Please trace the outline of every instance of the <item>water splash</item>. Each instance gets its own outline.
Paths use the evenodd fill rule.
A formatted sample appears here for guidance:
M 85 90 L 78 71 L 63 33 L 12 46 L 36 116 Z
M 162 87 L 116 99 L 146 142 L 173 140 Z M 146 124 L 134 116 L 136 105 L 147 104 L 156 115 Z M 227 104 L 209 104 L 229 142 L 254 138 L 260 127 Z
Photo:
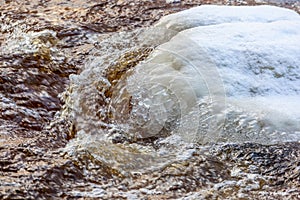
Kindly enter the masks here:
M 76 138 L 68 146 L 76 151 L 87 150 L 104 163 L 118 169 L 125 174 L 129 171 L 146 170 L 157 167 L 161 167 L 181 157 L 186 157 L 184 153 L 193 146 L 229 142 L 256 142 L 267 144 L 299 140 L 297 119 L 289 120 L 294 126 L 287 125 L 282 118 L 268 117 L 282 110 L 273 110 L 264 105 L 269 103 L 275 93 L 285 91 L 284 87 L 290 87 L 290 95 L 298 95 L 297 85 L 293 85 L 290 81 L 299 80 L 296 76 L 298 67 L 283 72 L 280 67 L 283 63 L 292 64 L 288 60 L 281 57 L 274 61 L 269 58 L 275 54 L 264 54 L 250 48 L 238 46 L 246 34 L 255 32 L 257 36 L 250 35 L 250 40 L 254 38 L 260 38 L 260 32 L 236 29 L 234 27 L 244 27 L 249 23 L 254 24 L 258 27 L 262 26 L 269 27 L 272 34 L 282 34 L 279 29 L 272 29 L 274 25 L 281 27 L 288 17 L 284 16 L 285 11 L 281 10 L 279 16 L 267 15 L 255 18 L 244 18 L 228 12 L 223 20 L 209 21 L 212 26 L 204 26 L 193 18 L 191 26 L 186 30 L 181 26 L 182 20 L 177 25 L 167 21 L 172 17 L 152 28 L 139 30 L 127 33 L 118 33 L 98 43 L 99 50 L 87 65 L 81 74 L 71 77 L 72 85 L 69 96 L 69 114 L 72 118 L 77 132 Z M 237 46 L 224 45 L 219 49 L 215 49 L 221 43 L 211 40 L 204 40 L 206 34 L 215 31 L 218 27 L 231 30 L 233 39 L 237 40 Z M 266 77 L 269 81 L 262 91 L 253 92 L 253 88 L 257 85 L 256 79 L 261 76 Z M 264 62 L 268 62 L 279 68 L 266 68 Z M 288 83 L 278 89 L 278 84 L 282 81 Z M 228 19 L 233 20 L 233 25 L 227 26 Z M 231 54 L 243 54 L 236 58 Z M 266 44 L 279 48 L 271 42 Z M 254 66 L 261 68 L 258 73 Z M 264 6 L 260 9 L 270 9 Z M 259 43 L 253 43 L 260 48 Z M 250 8 L 247 12 L 253 13 Z M 284 75 L 278 76 L 279 72 Z

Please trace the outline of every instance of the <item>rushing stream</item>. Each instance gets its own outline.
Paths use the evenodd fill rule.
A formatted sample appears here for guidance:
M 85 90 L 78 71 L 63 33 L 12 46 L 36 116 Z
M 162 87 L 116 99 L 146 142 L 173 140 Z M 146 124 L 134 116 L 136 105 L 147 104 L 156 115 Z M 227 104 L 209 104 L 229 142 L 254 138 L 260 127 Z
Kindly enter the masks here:
M 300 198 L 300 50 L 300 16 L 296 11 L 272 6 L 238 7 L 202 6 L 160 18 L 164 15 L 180 11 L 204 3 L 200 1 L 185 1 L 169 4 L 164 1 L 153 3 L 146 1 L 89 2 L 85 5 L 75 1 L 63 3 L 53 1 L 24 3 L 19 10 L 15 7 L 19 1 L 9 1 L 1 3 L 0 106 L 0 198 L 5 199 L 198 199 L 294 199 Z M 284 6 L 299 11 L 298 1 L 273 1 L 268 3 Z M 228 5 L 254 5 L 255 1 L 227 1 Z

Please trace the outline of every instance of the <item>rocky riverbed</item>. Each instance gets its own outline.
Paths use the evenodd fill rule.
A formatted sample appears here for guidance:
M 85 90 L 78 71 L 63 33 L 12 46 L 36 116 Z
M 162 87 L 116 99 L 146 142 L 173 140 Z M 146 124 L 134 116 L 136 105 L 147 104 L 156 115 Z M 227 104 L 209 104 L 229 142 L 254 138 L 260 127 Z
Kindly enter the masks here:
M 7 0 L 0 3 L 0 40 L 1 44 L 0 61 L 0 195 L 2 199 L 123 199 L 268 199 L 299 199 L 300 175 L 299 171 L 300 157 L 300 145 L 297 141 L 268 145 L 253 143 L 215 144 L 204 146 L 196 144 L 185 149 L 189 155 L 187 159 L 178 159 L 157 169 L 142 172 L 134 171 L 127 173 L 123 170 L 108 164 L 83 147 L 73 153 L 72 149 L 65 148 L 77 134 L 77 127 L 69 113 L 68 95 L 73 92 L 69 77 L 72 74 L 79 74 L 86 69 L 86 63 L 92 63 L 91 59 L 102 54 L 103 41 L 108 40 L 114 32 L 130 31 L 151 26 L 163 16 L 204 4 L 244 5 L 273 4 L 300 12 L 299 1 L 242 1 L 220 0 L 204 1 L 188 0 L 170 3 L 163 1 L 91 1 L 83 2 L 75 0 L 67 1 L 21 1 Z M 140 53 L 120 55 L 119 66 L 125 61 L 137 63 L 144 59 L 152 51 L 152 47 Z M 114 143 L 133 142 L 128 138 L 113 137 Z M 122 154 L 121 147 L 114 154 Z M 149 141 L 140 141 L 146 147 Z M 108 73 L 115 77 L 116 70 Z M 116 42 L 112 41 L 112 45 L 120 45 Z M 128 45 L 135 45 L 129 41 Z

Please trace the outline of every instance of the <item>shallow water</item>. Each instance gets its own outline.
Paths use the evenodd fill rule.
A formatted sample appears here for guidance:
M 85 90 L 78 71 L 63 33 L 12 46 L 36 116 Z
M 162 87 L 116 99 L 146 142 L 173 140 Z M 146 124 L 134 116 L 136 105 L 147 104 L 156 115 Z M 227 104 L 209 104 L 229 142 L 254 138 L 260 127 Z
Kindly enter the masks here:
M 145 72 L 133 73 L 136 66 L 142 66 L 158 45 L 167 41 L 177 33 L 173 31 L 140 29 L 132 31 L 114 34 L 101 34 L 104 32 L 128 29 L 126 18 L 121 18 L 106 21 L 108 27 L 95 23 L 103 14 L 112 17 L 115 7 L 109 7 L 115 2 L 94 5 L 93 1 L 83 5 L 74 1 L 63 4 L 55 1 L 43 2 L 30 2 L 17 9 L 16 4 L 21 2 L 12 1 L 1 6 L 1 91 L 0 170 L 0 194 L 2 199 L 29 198 L 96 198 L 109 199 L 113 198 L 142 199 L 202 199 L 233 198 L 238 199 L 299 198 L 299 143 L 294 140 L 290 142 L 256 144 L 253 140 L 247 143 L 225 140 L 218 144 L 212 143 L 213 136 L 207 137 L 208 130 L 213 130 L 216 126 L 214 113 L 220 109 L 213 104 L 219 99 L 210 99 L 199 102 L 197 97 L 207 93 L 207 88 L 204 82 L 202 94 L 194 94 L 189 103 L 196 105 L 195 110 L 175 110 L 179 105 L 182 109 L 188 106 L 180 104 L 185 95 L 173 89 L 165 90 L 166 83 L 149 87 L 148 83 L 157 83 L 155 79 L 151 80 L 143 79 Z M 183 9 L 198 3 L 169 6 L 161 3 L 157 8 L 146 2 L 144 8 L 152 11 L 143 16 L 147 22 L 130 23 L 133 27 L 146 26 L 165 14 Z M 165 48 L 160 48 L 165 52 L 167 57 L 179 66 L 186 61 Z M 137 5 L 119 1 L 122 12 L 131 17 L 130 11 Z M 223 93 L 222 87 L 210 88 L 210 90 Z M 204 54 L 203 58 L 210 64 L 209 56 Z M 189 80 L 189 77 L 181 76 L 179 80 Z M 63 17 L 57 17 L 53 10 L 60 13 Z M 189 85 L 193 83 L 192 79 L 184 83 Z M 167 102 L 163 105 L 157 104 L 162 101 Z M 222 114 L 218 120 L 225 120 Z M 151 94 L 156 94 L 157 98 L 152 98 Z M 184 137 L 187 132 L 190 137 Z M 199 129 L 195 129 L 194 122 Z M 201 74 L 206 77 L 210 74 Z

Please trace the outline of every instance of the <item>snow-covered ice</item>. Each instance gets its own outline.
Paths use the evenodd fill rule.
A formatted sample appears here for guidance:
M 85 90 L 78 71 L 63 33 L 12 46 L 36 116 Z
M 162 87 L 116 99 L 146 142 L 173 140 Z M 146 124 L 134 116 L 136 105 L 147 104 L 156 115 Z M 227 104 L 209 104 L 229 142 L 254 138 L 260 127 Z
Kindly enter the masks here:
M 256 22 L 265 23 L 283 20 L 299 20 L 299 15 L 295 12 L 291 10 L 283 8 L 272 6 L 238 6 L 240 7 L 230 6 L 204 5 L 205 6 L 196 7 L 177 13 L 166 16 L 155 25 L 159 27 L 164 27 L 170 29 L 179 31 L 187 29 L 194 27 L 205 26 L 220 24 L 225 23 L 248 22 Z
M 216 107 L 214 115 L 225 113 L 225 119 L 215 123 L 215 127 L 209 131 L 215 132 L 217 127 L 221 136 L 214 135 L 204 141 L 217 141 L 216 137 L 221 137 L 227 141 L 253 141 L 270 143 L 289 140 L 300 140 L 300 133 L 300 16 L 292 10 L 270 6 L 242 7 L 210 6 L 201 6 L 165 17 L 157 23 L 156 27 L 163 28 L 179 32 L 170 41 L 158 47 L 150 57 L 148 61 L 137 67 L 135 77 L 129 81 L 133 88 L 141 79 L 148 83 L 148 92 L 158 93 L 153 85 L 160 85 L 173 93 L 179 102 L 182 116 L 192 111 L 195 107 L 197 100 L 208 98 Z M 158 101 L 165 101 L 166 109 L 172 107 L 170 94 L 161 92 L 161 98 L 154 100 L 151 105 L 158 105 Z M 188 116 L 188 126 L 196 126 Z M 153 107 L 155 111 L 162 109 Z M 189 131 L 194 127 L 189 127 Z

